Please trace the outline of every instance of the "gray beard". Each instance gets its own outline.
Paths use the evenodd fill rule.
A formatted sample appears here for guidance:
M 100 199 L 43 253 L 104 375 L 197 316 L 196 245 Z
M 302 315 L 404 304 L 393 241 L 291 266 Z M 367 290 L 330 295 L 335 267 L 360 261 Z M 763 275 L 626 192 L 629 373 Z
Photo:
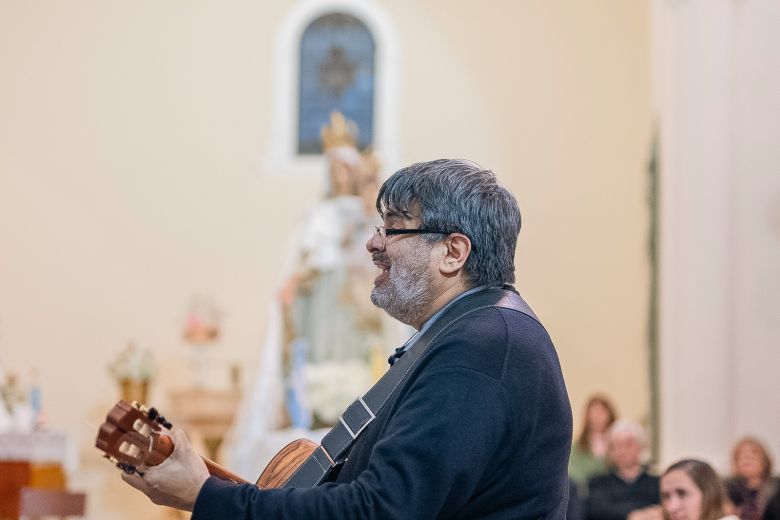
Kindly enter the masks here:
M 422 248 L 416 250 L 403 260 L 399 259 L 393 262 L 388 272 L 388 279 L 381 285 L 373 288 L 371 295 L 371 300 L 373 304 L 384 310 L 392 317 L 403 323 L 410 325 L 418 323 L 423 317 L 431 302 L 432 298 L 430 290 L 431 280 L 428 267 L 430 248 Z

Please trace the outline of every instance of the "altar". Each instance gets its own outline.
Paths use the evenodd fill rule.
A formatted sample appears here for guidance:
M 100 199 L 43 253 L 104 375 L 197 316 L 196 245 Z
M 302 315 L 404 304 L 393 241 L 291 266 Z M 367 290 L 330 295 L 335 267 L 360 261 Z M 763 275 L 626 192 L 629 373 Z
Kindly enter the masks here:
M 65 489 L 67 484 L 66 473 L 75 470 L 77 458 L 76 453 L 66 434 L 59 432 L 43 431 L 24 433 L 14 432 L 0 433 L 0 519 L 19 518 L 20 495 L 23 488 L 51 489 Z

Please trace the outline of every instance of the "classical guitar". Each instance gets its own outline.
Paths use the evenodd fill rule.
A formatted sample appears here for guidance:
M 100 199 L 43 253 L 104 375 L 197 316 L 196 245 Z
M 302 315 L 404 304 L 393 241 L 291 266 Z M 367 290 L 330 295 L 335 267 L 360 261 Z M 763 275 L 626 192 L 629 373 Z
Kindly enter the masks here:
M 136 473 L 143 474 L 144 468 L 159 465 L 173 452 L 173 443 L 165 431 L 171 428 L 171 424 L 154 408 L 147 408 L 136 403 L 129 404 L 120 400 L 108 413 L 105 421 L 99 429 L 95 446 L 102 451 L 105 457 L 126 473 Z M 299 439 L 289 444 L 274 457 L 257 480 L 256 485 L 263 489 L 280 488 L 319 445 L 307 439 Z M 206 458 L 202 457 L 210 474 L 220 478 L 238 483 L 248 483 L 244 479 Z

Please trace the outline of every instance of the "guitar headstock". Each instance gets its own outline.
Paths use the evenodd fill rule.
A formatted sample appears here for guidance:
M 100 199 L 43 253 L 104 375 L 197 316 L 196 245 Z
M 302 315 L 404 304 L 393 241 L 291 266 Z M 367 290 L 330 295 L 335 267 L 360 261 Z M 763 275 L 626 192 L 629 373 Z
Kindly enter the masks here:
M 153 408 L 148 409 L 135 403 L 129 404 L 124 401 L 119 401 L 108 413 L 105 421 L 99 429 L 95 444 L 97 448 L 104 452 L 105 456 L 125 472 L 130 473 L 139 472 L 137 468 L 141 466 L 151 466 L 158 465 L 168 457 L 172 451 L 172 444 L 167 436 L 162 433 L 162 427 L 170 428 L 171 424 Z

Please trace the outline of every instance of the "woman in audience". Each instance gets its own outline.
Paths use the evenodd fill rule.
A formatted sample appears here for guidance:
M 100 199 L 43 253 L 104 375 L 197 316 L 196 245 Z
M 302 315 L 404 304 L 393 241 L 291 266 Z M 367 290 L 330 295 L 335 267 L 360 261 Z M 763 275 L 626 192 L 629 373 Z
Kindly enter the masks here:
M 726 482 L 727 495 L 736 508 L 737 513 L 742 520 L 760 520 L 769 500 L 778 490 L 778 480 L 772 477 L 772 463 L 767 450 L 757 439 L 750 437 L 745 437 L 737 443 L 732 453 L 733 477 Z
M 572 447 L 568 470 L 571 480 L 577 484 L 581 497 L 586 493 L 588 479 L 593 476 L 607 472 L 607 463 L 606 459 L 608 444 L 607 432 L 615 421 L 616 415 L 613 407 L 606 397 L 599 395 L 594 395 L 588 401 L 586 406 L 584 423 L 581 434 Z
M 670 520 L 739 520 L 735 515 L 726 516 L 727 502 L 725 492 L 719 477 L 707 463 L 691 459 L 684 459 L 670 466 L 661 478 L 660 484 L 661 496 L 664 517 Z

